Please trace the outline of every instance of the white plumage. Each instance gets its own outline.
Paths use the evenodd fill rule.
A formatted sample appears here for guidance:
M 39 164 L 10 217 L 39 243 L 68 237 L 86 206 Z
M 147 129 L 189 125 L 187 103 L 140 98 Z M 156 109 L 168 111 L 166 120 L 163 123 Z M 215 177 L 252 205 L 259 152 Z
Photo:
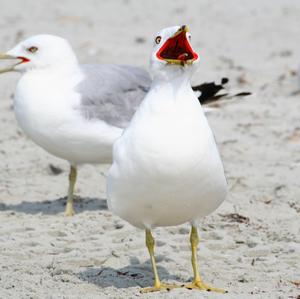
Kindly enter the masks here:
M 192 263 L 194 271 L 194 281 L 185 287 L 205 290 L 223 292 L 222 290 L 212 288 L 203 283 L 198 270 L 196 253 L 199 240 L 196 227 L 198 219 L 211 213 L 224 201 L 227 191 L 227 185 L 222 164 L 213 135 L 203 111 L 190 85 L 190 81 L 198 56 L 190 46 L 190 35 L 186 26 L 177 26 L 162 30 L 155 39 L 156 43 L 151 58 L 151 70 L 153 74 L 153 81 L 150 89 L 130 123 L 121 136 L 114 144 L 113 157 L 113 163 L 108 173 L 107 184 L 108 204 L 110 209 L 122 218 L 139 228 L 144 228 L 146 232 L 146 244 L 150 254 L 154 275 L 154 287 L 143 289 L 142 292 L 155 291 L 172 288 L 161 283 L 157 272 L 154 255 L 154 239 L 151 233 L 151 229 L 160 226 L 168 226 L 179 225 L 186 222 L 190 222 L 192 226 L 191 236 L 192 254 Z
M 109 206 L 116 214 L 138 227 L 151 228 L 157 226 L 176 225 L 195 220 L 212 212 L 223 202 L 227 189 L 227 185 L 222 164 L 213 135 L 202 108 L 199 104 L 190 84 L 190 78 L 193 72 L 193 66 L 187 65 L 183 67 L 176 65 L 164 65 L 153 56 L 154 79 L 151 88 L 128 126 L 121 137 L 115 142 L 113 154 L 113 164 L 109 172 L 107 185 Z M 163 32 L 168 37 L 168 32 Z M 158 51 L 155 47 L 154 52 Z
M 142 69 L 130 66 L 114 65 L 80 65 L 70 45 L 65 39 L 50 35 L 38 35 L 23 41 L 4 54 L 0 54 L 0 59 L 14 59 L 19 61 L 10 67 L 0 70 L 0 72 L 17 71 L 22 73 L 15 92 L 14 103 L 14 108 L 17 120 L 24 131 L 34 142 L 50 153 L 70 162 L 69 190 L 66 211 L 66 215 L 73 215 L 73 192 L 77 174 L 77 165 L 85 163 L 112 163 L 112 146 L 115 139 L 121 135 L 124 127 L 128 123 L 141 100 L 151 81 L 149 74 Z
M 70 45 L 65 39 L 50 35 L 37 35 L 23 41 L 4 54 L 0 54 L 0 59 L 16 59 L 18 62 L 10 67 L 0 70 L 0 72 L 17 71 L 22 73 L 15 92 L 14 103 L 14 108 L 18 122 L 26 134 L 36 143 L 50 153 L 58 157 L 69 161 L 71 166 L 68 198 L 66 211 L 66 215 L 73 215 L 73 190 L 76 179 L 77 165 L 85 163 L 112 163 L 112 144 L 122 133 L 123 129 L 129 122 L 145 94 L 149 89 L 152 80 L 147 72 L 137 67 L 121 65 L 80 65 Z
M 14 107 L 17 119 L 22 128 L 29 137 L 39 145 L 55 156 L 65 159 L 75 165 L 83 163 L 103 163 L 111 161 L 112 142 L 121 135 L 122 129 L 108 124 L 100 119 L 87 120 L 83 116 L 80 110 L 81 100 L 81 95 L 76 91 L 76 87 L 80 81 L 85 77 L 77 65 L 64 65 L 64 69 L 60 68 L 36 70 L 25 73 L 18 82 L 14 99 Z

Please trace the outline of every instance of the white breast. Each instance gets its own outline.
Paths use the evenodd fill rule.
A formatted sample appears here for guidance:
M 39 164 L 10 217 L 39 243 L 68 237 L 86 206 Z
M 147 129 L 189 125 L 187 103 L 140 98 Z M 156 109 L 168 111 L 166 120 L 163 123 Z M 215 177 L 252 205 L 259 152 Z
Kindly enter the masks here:
M 147 96 L 131 123 L 122 136 L 114 145 L 114 163 L 109 171 L 108 183 L 109 206 L 114 212 L 134 225 L 141 227 L 165 226 L 176 225 L 199 218 L 212 212 L 222 203 L 226 194 L 227 186 L 223 168 L 216 146 L 214 138 L 201 107 L 190 89 L 179 91 L 174 95 L 174 90 L 168 86 L 164 88 L 160 86 L 159 90 L 154 88 Z
M 65 159 L 75 164 L 82 163 L 97 163 L 110 162 L 113 141 L 121 134 L 122 130 L 107 125 L 100 121 L 89 121 L 84 119 L 80 114 L 79 109 L 73 109 L 80 104 L 80 95 L 73 89 L 82 78 L 82 74 L 75 70 L 70 72 L 69 77 L 63 72 L 52 72 L 40 70 L 38 71 L 31 71 L 23 75 L 18 83 L 14 100 L 14 108 L 17 120 L 24 131 L 33 141 L 55 156 Z

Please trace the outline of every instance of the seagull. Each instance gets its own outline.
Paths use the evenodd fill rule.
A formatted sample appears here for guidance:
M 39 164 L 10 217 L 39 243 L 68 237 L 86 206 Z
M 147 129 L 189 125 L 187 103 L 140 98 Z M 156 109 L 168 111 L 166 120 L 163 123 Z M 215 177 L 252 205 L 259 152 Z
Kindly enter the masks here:
M 225 198 L 227 193 L 227 184 L 222 163 L 214 137 L 202 108 L 199 104 L 190 84 L 190 80 L 199 59 L 198 55 L 193 49 L 191 43 L 191 36 L 187 25 L 166 28 L 159 32 L 154 40 L 154 46 L 150 61 L 150 70 L 153 76 L 153 81 L 149 90 L 122 136 L 115 141 L 113 148 L 113 163 L 109 170 L 107 180 L 107 188 L 108 206 L 115 214 L 137 227 L 145 230 L 146 244 L 150 255 L 154 276 L 154 286 L 142 289 L 141 292 L 151 292 L 174 288 L 177 285 L 168 285 L 160 281 L 155 261 L 154 250 L 155 241 L 151 231 L 156 227 L 173 226 L 189 222 L 191 226 L 190 238 L 194 279 L 191 283 L 185 284 L 185 288 L 221 292 L 226 292 L 210 286 L 204 283 L 199 273 L 197 258 L 197 248 L 199 241 L 197 229 L 199 219 L 211 213 L 218 208 Z
M 16 62 L 0 70 L 0 73 L 16 71 L 21 73 L 14 95 L 14 109 L 17 121 L 25 133 L 38 145 L 54 156 L 67 160 L 70 164 L 68 196 L 65 213 L 68 217 L 74 215 L 73 197 L 78 165 L 90 163 L 112 163 L 112 143 L 120 136 L 132 117 L 140 103 L 149 89 L 152 81 L 148 72 L 140 68 L 131 66 L 108 64 L 79 64 L 74 51 L 67 40 L 57 36 L 44 34 L 31 37 L 21 42 L 6 53 L 0 53 L 0 59 L 9 59 Z M 223 88 L 223 85 L 205 85 L 195 86 L 195 92 L 200 92 L 199 100 L 201 103 L 210 102 L 210 98 Z

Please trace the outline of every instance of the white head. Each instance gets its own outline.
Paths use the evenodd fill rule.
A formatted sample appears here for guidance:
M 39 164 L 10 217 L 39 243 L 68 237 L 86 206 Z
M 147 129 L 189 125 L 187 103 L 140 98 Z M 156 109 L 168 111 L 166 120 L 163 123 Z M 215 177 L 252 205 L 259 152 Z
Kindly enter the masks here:
M 21 42 L 14 47 L 10 50 L 3 54 L 0 53 L 0 59 L 9 59 L 18 60 L 18 62 L 4 69 L 0 69 L 0 73 L 11 71 L 25 72 L 29 70 L 36 69 L 42 69 L 50 67 L 68 64 L 73 64 L 77 63 L 76 57 L 68 41 L 60 37 L 56 36 L 43 34 L 44 35 L 37 35 L 29 38 Z
M 184 73 L 191 75 L 195 69 L 196 62 L 199 60 L 198 55 L 193 49 L 191 45 L 191 33 L 190 35 L 187 25 L 181 26 L 175 26 L 166 28 L 160 31 L 157 35 L 154 41 L 154 46 L 153 51 L 151 56 L 150 67 L 153 76 L 161 78 L 166 77 L 170 77 L 170 73 L 174 76 Z

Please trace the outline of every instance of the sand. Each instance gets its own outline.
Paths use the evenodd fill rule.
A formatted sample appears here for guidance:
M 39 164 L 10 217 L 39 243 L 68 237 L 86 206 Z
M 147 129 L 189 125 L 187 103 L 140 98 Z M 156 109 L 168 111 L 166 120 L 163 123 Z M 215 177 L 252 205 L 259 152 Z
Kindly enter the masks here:
M 4 74 L 0 79 L 0 298 L 243 298 L 297 298 L 300 294 L 300 227 L 299 223 L 300 201 L 299 169 L 300 165 L 300 95 L 295 92 L 299 86 L 296 74 L 300 61 L 300 25 L 300 2 L 286 0 L 252 1 L 137 1 L 49 1 L 33 1 L 1 0 L 0 23 L 0 50 L 7 50 L 20 40 L 37 33 L 51 33 L 65 37 L 71 42 L 81 62 L 103 62 L 124 63 L 147 67 L 154 33 L 164 27 L 177 24 L 188 24 L 192 31 L 195 48 L 199 51 L 201 62 L 193 82 L 218 80 L 223 76 L 229 77 L 231 90 L 250 90 L 255 94 L 246 100 L 229 103 L 209 114 L 209 121 L 214 131 L 224 163 L 230 189 L 226 202 L 200 224 L 201 244 L 199 250 L 201 271 L 206 281 L 229 291 L 224 295 L 179 289 L 168 292 L 139 295 L 139 288 L 152 284 L 152 274 L 147 251 L 144 244 L 144 234 L 108 211 L 105 200 L 105 176 L 109 165 L 81 166 L 77 187 L 76 217 L 66 219 L 63 214 L 67 184 L 68 163 L 48 154 L 28 139 L 17 125 L 12 108 L 12 97 L 18 74 Z M 158 269 L 163 280 L 186 282 L 192 278 L 189 244 L 189 225 L 156 229 Z M 60 168 L 63 172 L 54 174 L 49 165 Z

